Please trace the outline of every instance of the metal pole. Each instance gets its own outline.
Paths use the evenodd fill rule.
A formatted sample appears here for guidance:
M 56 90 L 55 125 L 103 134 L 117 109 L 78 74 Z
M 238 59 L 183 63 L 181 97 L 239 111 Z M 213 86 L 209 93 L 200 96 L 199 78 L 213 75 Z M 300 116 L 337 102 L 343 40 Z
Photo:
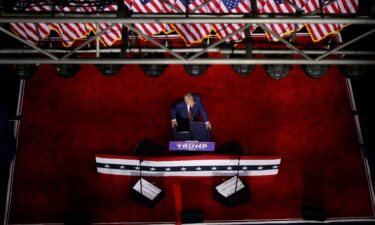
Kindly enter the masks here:
M 246 29 L 250 26 L 252 25 L 248 24 L 246 25 L 245 25 L 241 28 L 237 30 L 229 35 L 225 37 L 204 49 L 200 52 L 199 52 L 188 58 L 188 60 L 194 59 L 203 54 L 208 50 L 213 48 L 223 43 L 229 38 L 241 32 Z
M 78 46 L 68 53 L 62 57 L 61 56 L 61 60 L 65 60 L 66 59 L 75 53 L 76 51 L 81 49 L 89 43 L 96 39 L 98 37 L 106 32 L 114 26 L 117 24 L 111 24 L 103 30 L 99 32 L 98 32 L 93 36 L 91 37 L 83 43 Z
M 85 17 L 31 17 L 0 17 L 0 23 L 18 23 L 22 22 L 39 23 L 113 23 L 129 24 L 138 23 L 171 23 L 178 24 L 201 23 L 215 24 L 216 23 L 226 23 L 231 24 L 235 23 L 254 24 L 262 24 L 283 23 L 296 24 L 300 23 L 307 24 L 352 24 L 375 25 L 375 18 L 367 16 L 362 16 L 342 18 L 327 16 L 325 18 L 321 18 L 315 15 L 307 15 L 296 18 L 292 18 L 289 16 L 277 15 L 273 17 L 263 15 L 259 15 L 255 18 L 247 17 L 249 18 L 239 17 L 226 17 L 220 16 L 208 17 L 202 16 L 185 18 L 161 15 L 160 16 L 150 15 L 150 18 L 143 14 L 142 17 L 120 18 L 112 18 L 96 16 L 94 17 L 88 17 L 86 14 Z
M 96 57 L 99 58 L 100 56 L 100 36 L 97 36 L 96 41 Z M 96 24 L 96 31 L 99 32 L 100 32 L 100 28 L 99 24 Z
M 283 43 L 294 50 L 298 53 L 304 57 L 309 60 L 314 60 L 302 51 L 289 42 L 284 39 L 279 35 L 274 32 L 263 25 L 260 25 L 262 29 L 270 33 L 275 36 Z
M 333 0 L 335 1 L 328 2 L 328 3 L 323 5 L 320 7 L 319 7 L 310 13 L 308 14 L 314 14 L 320 11 L 320 9 L 321 7 L 324 11 L 324 9 L 332 4 L 337 2 L 339 0 Z M 322 13 L 324 13 L 323 11 Z
M 0 27 L 0 31 L 1 31 L 6 34 L 19 41 L 25 44 L 41 53 L 51 58 L 52 59 L 57 60 L 59 59 L 55 56 L 34 45 L 27 41 L 21 38 L 7 30 L 2 27 Z
M 227 65 L 244 64 L 261 64 L 266 65 L 270 64 L 281 65 L 285 64 L 290 65 L 375 65 L 375 59 L 365 59 L 361 60 L 355 59 L 329 59 L 318 61 L 302 59 L 232 59 L 214 58 L 208 59 L 198 58 L 200 59 L 184 60 L 166 58 L 154 59 L 95 59 L 97 58 L 89 59 L 67 59 L 62 61 L 58 61 L 50 59 L 40 59 L 36 58 L 30 59 L 26 59 L 18 58 L 17 60 L 13 59 L 0 59 L 0 64 L 145 64 L 150 65 L 161 64 L 165 65 L 174 64 L 194 65 L 195 64 Z
M 314 60 L 318 61 L 341 49 L 345 48 L 345 47 L 350 45 L 363 38 L 375 32 L 375 29 L 373 29 L 369 31 L 349 41 L 333 49 L 318 57 Z
M 141 36 L 142 36 L 152 43 L 156 45 L 162 49 L 163 49 L 167 52 L 171 54 L 177 58 L 183 61 L 185 60 L 185 58 L 178 54 L 174 52 L 168 48 L 158 42 L 154 40 L 150 37 L 148 35 L 144 34 L 141 32 L 135 29 L 131 26 L 127 24 L 124 24 L 124 26 L 128 27 L 129 30 L 131 30 Z
M 183 11 L 176 7 L 176 6 L 165 0 L 161 0 L 161 1 L 170 7 L 178 12 L 183 13 L 185 13 Z
M 194 13 L 198 10 L 202 8 L 211 2 L 213 0 L 207 0 L 207 1 L 198 6 L 193 9 L 192 13 Z
M 299 54 L 292 50 L 282 49 L 253 49 L 252 52 L 254 54 L 260 54 L 264 55 L 269 54 L 286 54 L 290 55 Z M 0 54 L 8 55 L 19 54 L 34 54 L 40 52 L 33 49 L 0 49 Z M 352 55 L 371 56 L 375 56 L 375 51 L 368 51 L 346 50 L 334 52 L 330 54 L 339 55 Z M 245 54 L 247 50 L 243 49 L 228 49 L 213 48 L 206 51 L 209 52 L 219 52 L 223 54 Z M 167 51 L 159 48 L 129 48 L 128 51 L 131 52 L 139 52 L 150 53 L 154 52 L 159 53 L 163 53 Z M 177 53 L 194 53 L 202 51 L 204 48 L 198 47 L 200 48 L 171 48 L 171 50 Z M 311 55 L 321 55 L 329 52 L 325 50 L 316 50 L 306 49 L 308 50 L 303 50 L 306 54 Z M 122 50 L 119 48 L 115 48 L 101 49 L 100 47 L 99 52 L 102 53 L 118 53 Z M 44 51 L 51 53 L 67 53 L 71 50 L 56 49 L 44 49 Z M 96 53 L 97 49 L 89 49 L 85 50 L 79 50 L 75 53 Z
M 293 3 L 289 0 L 285 0 L 286 4 L 287 3 L 297 11 L 304 11 L 302 9 L 297 6 L 297 5 Z

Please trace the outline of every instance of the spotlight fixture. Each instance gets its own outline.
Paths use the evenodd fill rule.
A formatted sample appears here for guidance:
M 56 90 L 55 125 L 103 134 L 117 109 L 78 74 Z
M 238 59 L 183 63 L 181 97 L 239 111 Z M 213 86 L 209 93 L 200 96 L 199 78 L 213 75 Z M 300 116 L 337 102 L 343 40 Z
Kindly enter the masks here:
M 117 75 L 120 71 L 122 67 L 122 65 L 120 64 L 98 64 L 97 66 L 98 68 L 104 76 L 108 77 Z M 118 58 L 121 56 L 114 55 L 108 54 L 102 54 L 101 57 L 102 58 L 106 59 L 115 57 L 117 56 Z
M 328 65 L 305 65 L 304 64 L 303 69 L 308 76 L 312 78 L 319 78 L 323 76 L 327 71 L 328 69 Z
M 104 76 L 108 77 L 117 75 L 121 69 L 122 67 L 122 65 L 118 64 L 98 64 L 97 66 L 98 68 Z
M 58 75 L 63 78 L 70 78 L 76 75 L 77 72 L 79 71 L 80 67 L 78 64 L 57 64 L 56 66 L 55 64 L 55 69 Z
M 255 69 L 255 65 L 249 64 L 235 64 L 231 66 L 234 71 L 239 75 L 242 76 L 246 76 L 250 75 L 251 72 Z M 248 56 L 244 55 L 235 55 L 233 54 L 228 57 L 230 58 L 245 58 Z
M 236 65 L 232 65 L 232 69 L 239 75 L 242 76 L 246 76 L 250 75 L 250 73 L 254 70 L 255 66 L 254 65 L 242 64 L 234 64 Z
M 16 76 L 21 79 L 28 79 L 32 77 L 34 75 L 37 68 L 38 67 L 34 64 L 18 64 L 13 66 L 13 71 Z
M 192 76 L 197 77 L 202 75 L 206 72 L 209 67 L 209 65 L 203 64 L 188 64 L 183 66 L 186 72 L 187 73 Z M 206 54 L 204 54 L 199 57 L 200 58 L 208 58 L 208 55 Z M 192 56 L 189 54 L 185 57 L 188 58 Z
M 339 67 L 345 77 L 352 79 L 356 79 L 362 76 L 367 73 L 368 69 L 368 67 L 364 65 L 343 65 Z
M 279 80 L 284 78 L 287 76 L 290 69 L 290 65 L 282 64 L 276 64 L 272 65 L 268 65 L 266 66 L 266 70 L 269 76 L 274 79 Z M 278 55 L 276 56 L 270 56 L 267 58 L 276 59 L 285 59 L 285 56 Z
M 197 65 L 185 65 L 184 67 L 186 72 L 190 75 L 196 77 L 203 75 L 207 70 L 209 66 L 210 65 L 201 65 L 195 64 Z
M 166 69 L 167 67 L 167 65 L 157 64 L 143 64 L 141 65 L 140 65 L 143 70 L 145 75 L 151 77 L 158 77 L 162 75 Z M 160 59 L 165 58 L 164 54 L 162 53 L 150 53 L 144 55 L 143 58 L 148 59 Z
M 167 67 L 167 65 L 159 65 L 155 64 L 153 65 L 143 65 L 141 66 L 145 74 L 146 75 L 150 77 L 158 77 L 162 75 Z

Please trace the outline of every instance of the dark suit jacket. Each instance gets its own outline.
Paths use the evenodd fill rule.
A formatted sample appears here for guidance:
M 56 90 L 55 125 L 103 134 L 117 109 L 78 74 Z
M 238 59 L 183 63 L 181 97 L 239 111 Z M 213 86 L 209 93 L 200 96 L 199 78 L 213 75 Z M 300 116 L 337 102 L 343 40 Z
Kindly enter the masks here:
M 184 121 L 189 120 L 189 117 L 187 105 L 183 99 L 182 99 L 178 101 L 172 106 L 171 113 L 171 120 L 175 119 L 178 121 Z M 199 121 L 199 116 L 202 115 L 204 122 L 210 121 L 208 119 L 208 117 L 200 97 L 198 94 L 193 94 L 194 100 L 194 105 L 192 109 L 193 122 L 194 121 Z

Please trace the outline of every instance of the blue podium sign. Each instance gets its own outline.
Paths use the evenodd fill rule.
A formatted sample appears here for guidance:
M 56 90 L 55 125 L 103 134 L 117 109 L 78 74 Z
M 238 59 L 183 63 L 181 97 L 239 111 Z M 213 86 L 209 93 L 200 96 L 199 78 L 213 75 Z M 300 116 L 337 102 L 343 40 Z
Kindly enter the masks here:
M 169 144 L 169 150 L 174 151 L 206 151 L 213 152 L 215 149 L 215 142 L 209 142 L 189 141 L 170 141 Z

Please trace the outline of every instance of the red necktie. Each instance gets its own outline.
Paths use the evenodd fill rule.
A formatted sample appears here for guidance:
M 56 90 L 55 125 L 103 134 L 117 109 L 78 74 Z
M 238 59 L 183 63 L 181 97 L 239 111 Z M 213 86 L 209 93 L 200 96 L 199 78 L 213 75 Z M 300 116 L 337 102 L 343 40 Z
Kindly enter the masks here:
M 192 121 L 193 121 L 192 109 L 193 108 L 189 106 L 189 120 Z

